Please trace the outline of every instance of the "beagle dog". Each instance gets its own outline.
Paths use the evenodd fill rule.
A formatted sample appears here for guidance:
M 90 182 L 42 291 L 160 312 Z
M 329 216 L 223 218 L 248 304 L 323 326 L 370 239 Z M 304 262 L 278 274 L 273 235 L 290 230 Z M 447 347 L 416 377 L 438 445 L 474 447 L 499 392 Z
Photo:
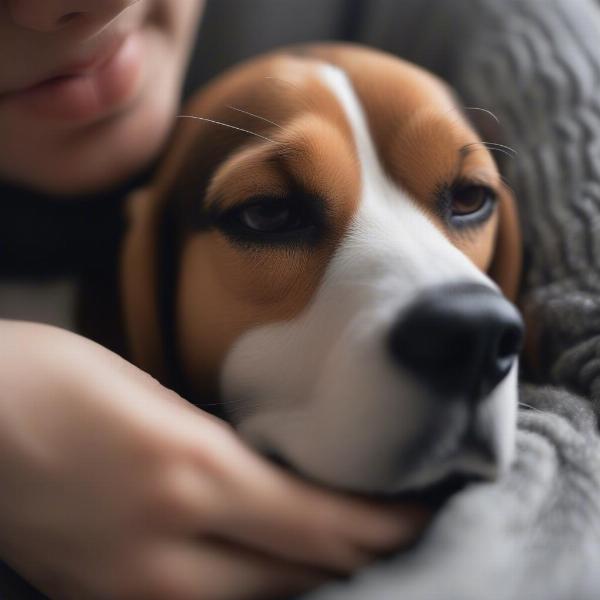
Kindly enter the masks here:
M 510 464 L 514 449 L 518 358 L 522 334 L 521 317 L 507 298 L 514 298 L 520 274 L 520 240 L 513 199 L 502 181 L 493 158 L 446 85 L 422 69 L 384 53 L 352 45 L 330 44 L 286 49 L 250 61 L 227 72 L 195 96 L 182 113 L 171 146 L 153 184 L 136 193 L 129 205 L 129 228 L 123 248 L 121 279 L 126 333 L 132 361 L 197 402 L 218 403 L 222 414 L 250 444 L 309 478 L 350 492 L 392 495 L 430 489 L 454 477 L 495 478 Z

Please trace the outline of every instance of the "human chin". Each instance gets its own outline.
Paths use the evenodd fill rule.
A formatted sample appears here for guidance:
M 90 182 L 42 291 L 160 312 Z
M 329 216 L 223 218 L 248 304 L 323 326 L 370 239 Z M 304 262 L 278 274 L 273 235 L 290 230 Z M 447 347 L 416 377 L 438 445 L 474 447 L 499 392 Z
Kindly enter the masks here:
M 107 123 L 101 124 L 82 139 L 81 149 L 71 164 L 79 166 L 69 169 L 68 176 L 57 178 L 55 182 L 48 180 L 48 187 L 53 186 L 58 194 L 68 195 L 97 192 L 120 185 L 139 172 L 145 169 L 160 153 L 162 147 L 171 129 L 175 112 L 177 93 L 165 98 L 163 92 L 163 98 L 155 97 L 148 103 L 140 102 L 139 106 L 130 109 L 129 114 L 116 116 Z
M 179 87 L 173 81 L 168 85 L 157 86 L 154 94 L 149 90 L 138 97 L 135 102 L 113 115 L 85 126 L 62 128 L 53 123 L 17 118 L 0 110 L 0 126 L 5 132 L 0 159 L 0 179 L 27 188 L 52 195 L 67 196 L 100 192 L 118 185 L 149 164 L 158 153 L 169 132 L 177 106 Z
M 65 86 L 50 84 L 47 88 L 30 93 L 0 98 L 0 129 L 2 133 L 0 160 L 0 179 L 55 195 L 67 196 L 98 192 L 116 186 L 147 165 L 158 153 L 169 132 L 178 103 L 183 73 L 196 19 L 189 19 L 186 28 L 164 18 L 149 18 L 145 24 L 126 39 L 107 71 L 93 74 L 106 93 L 95 95 L 86 94 L 85 82 L 67 81 Z M 176 7 L 191 16 L 191 4 L 184 9 L 183 3 Z
M 70 168 L 52 182 L 53 174 L 47 173 L 49 186 L 53 186 L 59 194 L 69 195 L 94 192 L 117 186 L 145 168 L 158 156 L 171 130 L 179 99 L 179 85 L 175 82 L 166 82 L 161 85 L 154 86 L 141 96 L 133 106 L 90 129 L 74 140 L 72 162 L 77 168 Z

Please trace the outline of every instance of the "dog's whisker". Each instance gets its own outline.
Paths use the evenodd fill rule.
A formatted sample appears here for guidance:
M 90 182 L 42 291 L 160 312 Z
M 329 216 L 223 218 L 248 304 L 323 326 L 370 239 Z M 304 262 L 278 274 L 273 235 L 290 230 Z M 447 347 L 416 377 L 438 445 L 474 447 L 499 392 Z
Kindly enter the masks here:
M 508 157 L 509 158 L 514 158 L 514 155 L 507 151 L 499 148 L 495 148 L 489 147 L 491 148 L 487 148 L 491 151 L 495 151 L 500 153 Z
M 473 142 L 465 145 L 462 149 L 465 149 L 472 146 L 479 145 L 484 147 L 488 149 L 499 149 L 516 156 L 518 153 L 516 150 L 509 146 L 503 144 L 492 142 L 480 141 L 476 141 L 478 142 Z
M 276 143 L 276 141 L 272 139 L 252 131 L 239 127 L 223 122 L 204 117 L 197 116 L 193 115 L 177 115 L 176 118 L 187 118 L 201 121 L 210 123 L 218 125 L 252 135 L 259 138 L 272 143 Z
M 487 109 L 480 107 L 463 107 L 464 110 L 469 111 L 478 111 L 486 114 L 493 118 L 496 122 L 498 124 L 500 124 L 500 121 L 498 117 L 491 111 Z
M 504 144 L 497 143 L 491 142 L 483 142 L 483 143 L 486 147 L 493 148 L 500 148 L 506 151 L 511 153 L 516 156 L 518 155 L 518 151 L 515 149 L 511 147 Z
M 488 142 L 478 141 L 480 142 L 474 142 L 464 145 L 459 151 L 464 152 L 469 148 L 473 146 L 481 146 L 491 151 L 495 151 L 503 154 L 510 158 L 514 158 L 518 155 L 517 151 L 505 145 Z
M 227 105 L 227 108 L 247 115 L 265 122 L 270 124 L 280 129 L 285 131 L 285 128 L 279 124 L 273 121 L 261 116 L 256 114 L 234 106 L 232 105 Z
M 480 141 L 474 142 L 466 145 L 466 147 L 474 145 L 481 145 L 487 148 L 501 148 L 516 155 L 518 154 L 517 150 L 507 145 L 495 142 L 483 141 L 484 140 Z

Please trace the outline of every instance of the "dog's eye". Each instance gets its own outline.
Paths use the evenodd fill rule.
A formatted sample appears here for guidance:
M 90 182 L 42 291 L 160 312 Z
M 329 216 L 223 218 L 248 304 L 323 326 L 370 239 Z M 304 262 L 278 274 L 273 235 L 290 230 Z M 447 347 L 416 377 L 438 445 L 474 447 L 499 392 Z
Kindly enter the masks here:
M 300 194 L 287 197 L 255 197 L 227 211 L 216 219 L 216 225 L 233 241 L 244 244 L 265 245 L 303 245 L 316 242 L 324 226 L 322 203 L 320 199 Z
M 257 202 L 243 209 L 239 213 L 239 219 L 241 223 L 249 229 L 256 232 L 271 233 L 286 231 L 296 228 L 301 224 L 301 220 L 299 212 L 297 208 L 283 201 L 273 202 Z
M 460 226 L 475 225 L 487 219 L 491 214 L 494 208 L 497 197 L 495 191 L 485 185 L 465 184 L 461 184 L 455 186 L 449 190 L 448 212 L 451 223 L 456 226 Z
M 453 216 L 460 216 L 469 215 L 479 211 L 483 208 L 494 198 L 494 194 L 492 190 L 484 186 L 478 185 L 469 185 L 456 188 L 452 192 L 452 197 L 451 208 Z

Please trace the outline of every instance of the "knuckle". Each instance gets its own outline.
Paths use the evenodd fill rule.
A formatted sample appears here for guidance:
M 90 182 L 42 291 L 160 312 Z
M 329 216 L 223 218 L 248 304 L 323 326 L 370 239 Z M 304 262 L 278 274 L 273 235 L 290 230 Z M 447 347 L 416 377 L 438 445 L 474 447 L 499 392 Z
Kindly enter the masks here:
M 190 449 L 190 457 L 193 461 L 197 469 L 211 479 L 220 479 L 227 473 L 230 466 L 228 459 L 233 442 L 235 438 L 229 431 L 218 431 L 211 438 L 209 443 L 198 445 Z M 225 451 L 220 450 L 225 446 Z
M 192 512 L 200 501 L 198 493 L 194 493 L 197 487 L 195 474 L 187 465 L 176 465 L 162 470 L 160 474 L 155 477 L 150 491 L 146 500 L 145 515 L 150 521 L 158 524 L 166 522 L 178 522 Z

